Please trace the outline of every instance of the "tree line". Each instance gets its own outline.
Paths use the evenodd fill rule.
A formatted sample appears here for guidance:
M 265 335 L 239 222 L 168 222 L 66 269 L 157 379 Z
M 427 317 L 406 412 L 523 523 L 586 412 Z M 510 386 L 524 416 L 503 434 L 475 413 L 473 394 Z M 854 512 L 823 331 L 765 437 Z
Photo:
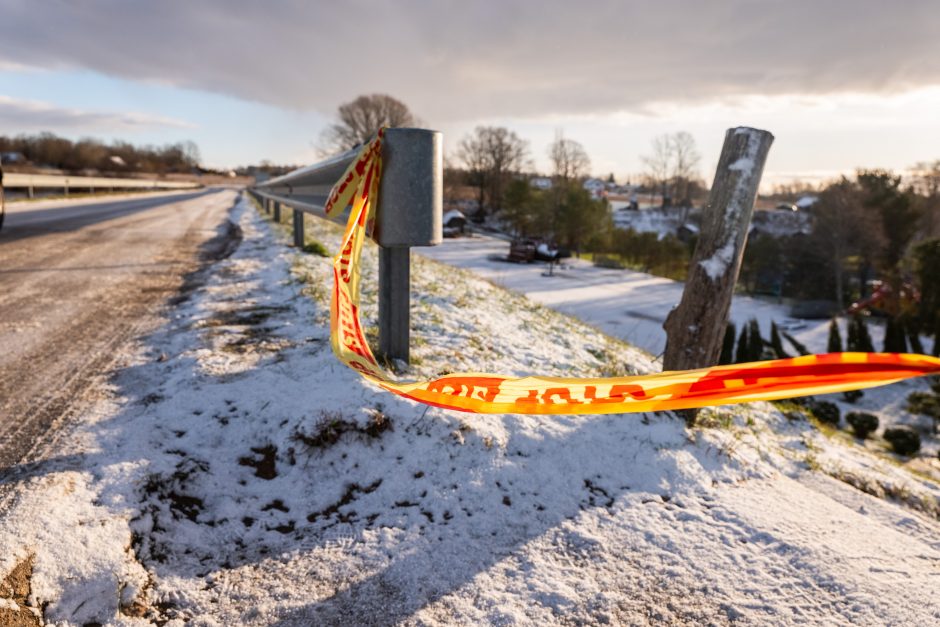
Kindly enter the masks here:
M 744 253 L 742 283 L 749 291 L 772 292 L 779 296 L 805 300 L 831 301 L 837 311 L 844 311 L 853 303 L 870 301 L 870 307 L 886 318 L 888 345 L 899 349 L 918 348 L 918 334 L 940 335 L 940 165 L 939 161 L 918 164 L 907 178 L 887 170 L 859 170 L 854 177 L 843 177 L 823 188 L 811 210 L 812 226 L 810 231 L 781 238 L 763 234 L 750 238 Z
M 200 153 L 195 143 L 188 141 L 156 146 L 138 146 L 122 141 L 106 143 L 96 139 L 86 138 L 74 141 L 45 132 L 31 135 L 0 136 L 0 153 L 6 155 L 4 162 L 19 165 L 53 168 L 73 173 L 89 170 L 108 173 L 144 172 L 162 174 L 167 173 L 190 172 L 200 166 Z

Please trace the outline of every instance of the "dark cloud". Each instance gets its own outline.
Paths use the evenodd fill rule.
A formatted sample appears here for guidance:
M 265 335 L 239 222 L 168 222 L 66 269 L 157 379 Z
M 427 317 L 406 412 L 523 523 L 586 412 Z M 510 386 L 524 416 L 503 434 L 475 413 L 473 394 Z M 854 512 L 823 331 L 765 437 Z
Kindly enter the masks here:
M 190 128 L 193 126 L 182 121 L 139 113 L 121 113 L 79 110 L 60 107 L 40 102 L 19 100 L 6 96 L 0 96 L 0 130 L 4 129 L 74 131 L 83 132 L 97 130 L 117 130 L 132 131 L 163 127 Z
M 47 2 L 0 0 L 0 62 L 50 68 L 84 68 L 128 79 L 161 81 L 286 107 L 331 112 L 337 104 L 360 93 L 388 92 L 402 99 L 429 123 L 507 116 L 640 111 L 655 101 L 693 102 L 749 94 L 864 92 L 884 93 L 940 83 L 940 7 L 935 0 L 774 0 L 619 2 L 611 0 L 578 3 L 568 0 L 470 2 L 466 0 L 306 2 L 302 0 L 261 2 L 224 0 L 139 2 L 98 0 Z

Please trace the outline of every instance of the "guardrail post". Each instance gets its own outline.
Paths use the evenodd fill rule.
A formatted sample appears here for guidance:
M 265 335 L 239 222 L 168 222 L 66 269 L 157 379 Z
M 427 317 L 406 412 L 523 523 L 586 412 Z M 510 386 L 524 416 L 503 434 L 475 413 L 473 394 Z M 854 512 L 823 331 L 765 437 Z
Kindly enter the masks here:
M 379 353 L 388 358 L 394 358 L 408 363 L 410 358 L 410 249 L 406 247 L 385 248 L 379 247 Z
M 32 185 L 28 185 L 28 198 L 33 200 L 34 196 L 34 189 Z
M 305 243 L 304 226 L 304 213 L 298 209 L 293 209 L 293 234 L 294 246 L 302 249 Z
M 441 132 L 424 129 L 394 128 L 386 130 L 382 146 L 383 171 L 379 189 L 375 223 L 372 238 L 379 247 L 379 345 L 377 354 L 385 358 L 408 362 L 410 335 L 410 247 L 438 245 L 442 238 L 443 152 Z M 323 206 L 331 187 L 357 155 L 355 149 L 339 156 L 261 183 L 257 188 L 265 195 L 261 205 L 266 212 L 270 211 L 268 203 L 273 202 L 274 221 L 280 221 L 281 204 L 294 210 L 294 245 L 300 247 L 304 245 L 303 212 L 323 217 Z
M 394 128 L 386 131 L 383 147 L 383 172 L 380 184 L 374 239 L 379 245 L 379 353 L 386 358 L 410 362 L 410 247 L 435 245 L 441 242 L 443 161 L 441 133 L 423 129 Z

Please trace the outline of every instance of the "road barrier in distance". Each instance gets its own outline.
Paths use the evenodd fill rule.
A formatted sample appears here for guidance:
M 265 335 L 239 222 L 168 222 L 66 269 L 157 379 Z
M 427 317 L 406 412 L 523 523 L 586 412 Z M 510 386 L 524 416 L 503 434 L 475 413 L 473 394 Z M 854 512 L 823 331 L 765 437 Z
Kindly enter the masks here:
M 28 198 L 33 198 L 37 189 L 63 189 L 66 196 L 72 190 L 81 189 L 93 192 L 97 190 L 125 190 L 158 189 L 162 190 L 191 189 L 201 187 L 200 183 L 187 181 L 172 181 L 149 179 L 106 177 L 93 177 L 58 175 L 12 173 L 5 173 L 3 179 L 3 187 L 7 189 L 26 189 Z

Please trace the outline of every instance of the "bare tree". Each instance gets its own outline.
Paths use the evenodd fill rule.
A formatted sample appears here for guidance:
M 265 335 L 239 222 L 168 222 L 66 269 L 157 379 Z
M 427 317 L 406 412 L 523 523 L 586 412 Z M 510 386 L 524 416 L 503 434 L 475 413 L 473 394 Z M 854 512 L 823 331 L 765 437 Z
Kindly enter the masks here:
M 671 135 L 665 134 L 655 137 L 652 144 L 652 154 L 642 157 L 647 169 L 646 174 L 652 184 L 661 189 L 664 205 L 671 204 L 670 200 L 685 201 L 689 199 L 692 182 L 698 178 L 698 169 L 701 159 L 693 137 L 689 132 L 681 131 Z
M 921 219 L 920 238 L 925 239 L 940 237 L 940 159 L 929 162 L 919 162 L 911 170 L 911 187 L 919 196 L 915 200 L 920 207 Z M 940 345 L 940 338 L 937 343 Z
M 457 151 L 457 157 L 464 165 L 468 174 L 468 179 L 467 183 L 477 189 L 477 196 L 478 212 L 484 212 L 486 186 L 489 167 L 485 143 L 483 137 L 483 129 L 478 127 L 474 133 L 466 136 L 460 140 Z
M 916 192 L 928 197 L 934 197 L 940 195 L 940 159 L 930 162 L 919 162 L 911 168 L 911 174 L 913 179 L 912 186 Z
M 345 151 L 370 140 L 381 127 L 400 127 L 415 126 L 416 119 L 404 103 L 386 94 L 359 95 L 355 100 L 343 104 L 338 107 L 339 122 L 333 124 L 323 132 L 324 153 Z
M 689 206 L 690 186 L 693 179 L 697 177 L 701 156 L 697 150 L 694 138 L 689 132 L 681 131 L 676 133 L 671 137 L 673 190 L 676 197 L 685 206 Z
M 664 134 L 653 138 L 652 153 L 641 158 L 646 167 L 645 175 L 649 181 L 651 189 L 656 188 L 660 189 L 663 205 L 665 206 L 669 197 L 668 188 L 672 159 L 672 143 L 669 136 Z
M 484 210 L 486 199 L 493 211 L 500 211 L 502 204 L 502 198 L 506 180 L 511 173 L 520 171 L 528 165 L 528 142 L 518 137 L 514 132 L 502 127 L 477 127 L 472 133 L 461 140 L 458 147 L 458 157 L 470 173 L 470 184 L 478 188 L 478 199 L 480 210 Z
M 553 166 L 553 174 L 555 178 L 564 181 L 572 179 L 577 179 L 587 174 L 590 168 L 590 159 L 580 142 L 564 138 L 563 132 L 559 130 L 556 134 L 555 140 L 549 147 L 548 154 Z

